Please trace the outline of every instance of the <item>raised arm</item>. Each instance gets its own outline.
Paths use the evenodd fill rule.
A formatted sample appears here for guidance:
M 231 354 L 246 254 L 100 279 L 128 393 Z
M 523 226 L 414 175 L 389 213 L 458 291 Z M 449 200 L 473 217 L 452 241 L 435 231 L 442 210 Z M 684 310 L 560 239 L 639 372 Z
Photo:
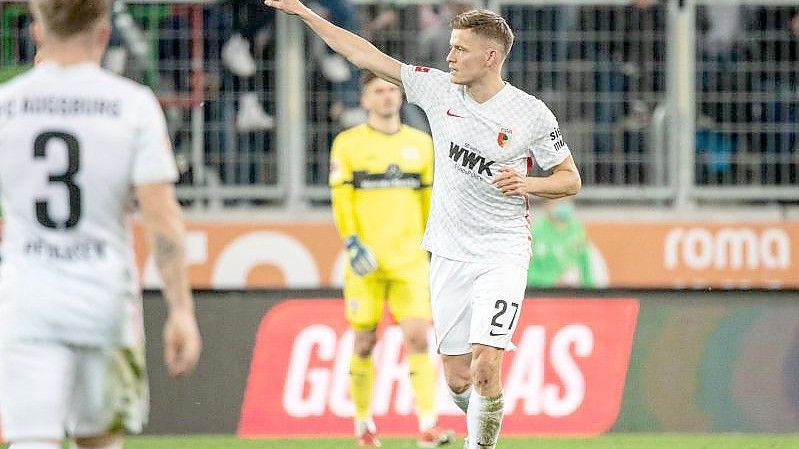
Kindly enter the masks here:
M 298 16 L 333 50 L 361 69 L 369 70 L 379 77 L 396 85 L 402 86 L 401 75 L 401 62 L 383 53 L 367 40 L 349 31 L 335 25 L 321 17 L 298 0 L 265 0 L 265 5 L 286 13 Z

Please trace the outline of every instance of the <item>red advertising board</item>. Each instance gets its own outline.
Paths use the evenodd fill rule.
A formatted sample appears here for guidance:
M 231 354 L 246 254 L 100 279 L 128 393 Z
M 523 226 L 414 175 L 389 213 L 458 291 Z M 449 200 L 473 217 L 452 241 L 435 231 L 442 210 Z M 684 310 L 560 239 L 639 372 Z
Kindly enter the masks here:
M 503 364 L 503 379 L 505 402 L 504 434 L 596 435 L 608 430 L 618 416 L 638 310 L 638 302 L 633 299 L 527 299 L 513 340 L 517 347 L 515 351 L 506 353 Z M 258 331 L 239 426 L 239 434 L 244 437 L 314 435 L 351 435 L 353 409 L 348 390 L 348 367 L 353 337 L 344 319 L 343 301 L 338 300 L 288 300 L 270 310 L 263 319 Z M 372 409 L 381 434 L 408 435 L 416 433 L 412 393 L 407 376 L 401 333 L 396 325 L 379 328 L 380 340 L 374 354 L 376 372 Z M 439 367 L 437 403 L 441 424 L 463 432 L 465 428 L 463 413 L 451 402 Z

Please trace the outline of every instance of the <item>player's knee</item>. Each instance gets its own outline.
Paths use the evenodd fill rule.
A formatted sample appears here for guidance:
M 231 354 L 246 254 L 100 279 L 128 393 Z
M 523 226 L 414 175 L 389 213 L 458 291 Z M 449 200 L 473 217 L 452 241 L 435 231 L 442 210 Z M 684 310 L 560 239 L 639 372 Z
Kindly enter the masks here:
M 76 437 L 75 442 L 78 448 L 85 449 L 121 448 L 122 438 L 120 434 L 114 433 L 112 434 L 88 437 Z
M 462 393 L 470 387 L 472 381 L 472 377 L 467 364 L 461 368 L 457 366 L 447 366 L 444 371 L 447 384 L 449 388 L 453 393 L 458 394 Z
M 482 391 L 486 388 L 494 386 L 499 380 L 499 368 L 495 358 L 487 355 L 474 357 L 470 366 L 471 380 L 474 386 L 477 391 Z
M 376 331 L 357 331 L 355 334 L 353 353 L 362 358 L 370 357 L 377 341 L 376 335 Z
M 363 341 L 365 342 L 356 343 L 354 348 L 354 352 L 357 356 L 362 358 L 366 358 L 370 357 L 372 353 L 375 346 L 376 341 Z
M 426 333 L 420 332 L 406 335 L 405 340 L 406 345 L 409 352 L 414 353 L 426 353 L 428 348 L 427 345 L 427 337 Z
M 465 375 L 452 379 L 447 378 L 447 384 L 451 392 L 455 394 L 460 394 L 466 391 L 471 385 L 471 379 L 469 375 Z
M 356 346 L 354 352 L 354 354 L 361 358 L 370 358 L 373 350 L 373 346 L 364 346 L 360 347 Z

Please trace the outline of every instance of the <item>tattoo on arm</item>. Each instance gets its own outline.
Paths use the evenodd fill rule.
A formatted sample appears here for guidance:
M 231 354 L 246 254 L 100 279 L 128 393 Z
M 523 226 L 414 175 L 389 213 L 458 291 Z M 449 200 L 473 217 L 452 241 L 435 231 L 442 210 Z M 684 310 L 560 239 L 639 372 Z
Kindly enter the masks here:
M 177 254 L 178 246 L 173 240 L 161 234 L 157 234 L 155 237 L 155 258 L 157 265 L 161 266 L 166 263 L 172 262 L 176 254 Z
M 153 252 L 154 259 L 163 283 L 163 292 L 167 302 L 171 307 L 178 306 L 187 306 L 191 301 L 191 295 L 184 258 L 185 258 L 185 248 L 179 237 L 156 232 L 153 237 Z

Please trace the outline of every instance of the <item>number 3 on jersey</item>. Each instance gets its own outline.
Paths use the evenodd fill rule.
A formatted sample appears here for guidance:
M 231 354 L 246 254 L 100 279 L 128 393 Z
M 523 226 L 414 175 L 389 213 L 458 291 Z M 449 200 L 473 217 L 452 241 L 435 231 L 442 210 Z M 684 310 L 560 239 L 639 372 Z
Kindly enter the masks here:
M 36 199 L 35 206 L 37 220 L 42 226 L 53 229 L 71 229 L 77 225 L 81 217 L 81 189 L 75 182 L 74 178 L 80 169 L 80 151 L 78 139 L 73 134 L 57 131 L 48 131 L 40 134 L 36 138 L 34 144 L 34 159 L 42 159 L 47 157 L 47 145 L 51 140 L 56 139 L 63 142 L 67 151 L 67 169 L 61 174 L 50 174 L 48 180 L 50 184 L 62 184 L 66 186 L 68 194 L 68 215 L 66 220 L 58 221 L 52 218 L 48 201 L 44 199 Z

